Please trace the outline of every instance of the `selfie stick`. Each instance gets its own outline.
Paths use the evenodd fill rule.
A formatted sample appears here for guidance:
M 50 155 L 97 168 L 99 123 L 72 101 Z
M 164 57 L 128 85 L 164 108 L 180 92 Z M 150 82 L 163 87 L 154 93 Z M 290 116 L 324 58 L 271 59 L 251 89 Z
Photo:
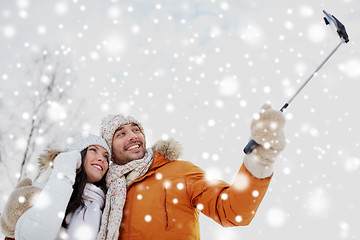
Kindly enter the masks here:
M 346 32 L 345 26 L 334 16 L 329 14 L 324 10 L 323 9 L 323 13 L 325 14 L 324 20 L 326 25 L 333 24 L 339 37 L 341 38 L 341 41 L 332 51 L 323 61 L 316 69 L 305 81 L 293 95 L 283 106 L 280 110 L 280 112 L 283 112 L 289 105 L 293 100 L 307 84 L 312 78 L 322 67 L 328 60 L 337 50 L 343 43 L 347 43 L 349 40 L 348 35 Z M 248 143 L 243 150 L 245 154 L 249 154 L 259 145 L 252 138 Z

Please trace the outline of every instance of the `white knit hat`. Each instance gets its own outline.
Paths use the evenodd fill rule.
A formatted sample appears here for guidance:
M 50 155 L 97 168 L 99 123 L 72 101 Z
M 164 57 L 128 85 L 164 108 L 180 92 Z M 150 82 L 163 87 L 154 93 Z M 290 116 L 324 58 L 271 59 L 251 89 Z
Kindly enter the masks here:
M 109 159 L 111 159 L 111 152 L 109 147 L 104 139 L 99 136 L 91 134 L 85 135 L 79 134 L 74 137 L 72 143 L 70 144 L 66 147 L 67 151 L 72 151 L 76 150 L 81 152 L 83 150 L 90 146 L 94 145 L 98 145 L 102 147 L 107 151 L 109 155 Z
M 104 119 L 103 119 L 100 130 L 100 134 L 102 138 L 104 138 L 111 150 L 112 148 L 112 144 L 113 136 L 116 130 L 121 126 L 126 124 L 133 123 L 137 125 L 144 136 L 145 136 L 143 127 L 142 127 L 141 123 L 136 120 L 136 119 L 129 115 L 120 114 L 118 115 L 109 115 Z

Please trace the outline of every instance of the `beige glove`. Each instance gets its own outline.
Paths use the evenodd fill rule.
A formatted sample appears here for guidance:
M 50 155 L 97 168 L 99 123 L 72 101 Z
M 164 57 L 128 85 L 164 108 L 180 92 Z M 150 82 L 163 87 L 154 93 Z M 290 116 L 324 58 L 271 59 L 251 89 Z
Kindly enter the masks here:
M 10 195 L 5 205 L 3 213 L 1 215 L 1 224 L 2 232 L 8 237 L 14 237 L 15 227 L 18 220 L 23 213 L 33 206 L 40 192 L 41 192 L 41 188 L 32 185 L 32 181 L 28 178 L 26 178 L 20 181 L 14 190 Z
M 286 142 L 284 133 L 283 129 L 285 122 L 284 116 L 281 112 L 273 110 L 269 104 L 264 104 L 259 114 L 255 115 L 255 116 L 251 124 L 251 138 L 260 145 L 252 151 L 250 155 L 245 155 L 244 163 L 247 168 L 255 177 L 260 178 L 265 178 L 271 176 L 273 172 L 273 166 L 276 158 L 285 147 Z

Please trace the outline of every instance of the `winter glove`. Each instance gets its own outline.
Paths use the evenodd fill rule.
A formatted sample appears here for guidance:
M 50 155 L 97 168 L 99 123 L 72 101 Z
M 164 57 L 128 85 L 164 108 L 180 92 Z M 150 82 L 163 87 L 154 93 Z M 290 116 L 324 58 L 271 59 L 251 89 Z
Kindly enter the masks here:
M 255 177 L 260 178 L 265 178 L 271 176 L 273 169 L 274 162 L 277 156 L 285 147 L 285 142 L 286 142 L 284 134 L 283 129 L 285 123 L 285 119 L 282 113 L 277 111 L 273 110 L 269 104 L 264 104 L 259 114 L 255 115 L 255 116 L 251 124 L 251 137 L 255 142 L 259 144 L 253 151 L 250 155 L 245 155 L 244 163 L 246 167 Z
M 1 215 L 1 228 L 3 233 L 8 237 L 14 237 L 14 233 L 16 224 L 21 215 L 27 210 L 32 207 L 37 198 L 38 194 L 41 192 L 41 188 L 32 185 L 32 181 L 28 178 L 21 180 L 16 187 L 10 195 L 5 205 L 3 213 Z
M 64 177 L 70 180 L 72 186 L 74 183 L 76 175 L 76 171 L 81 165 L 81 155 L 79 151 L 73 150 L 75 151 L 63 152 L 59 154 L 58 154 L 54 160 L 53 165 L 53 171 L 52 175 L 57 177 L 60 178 L 64 178 Z

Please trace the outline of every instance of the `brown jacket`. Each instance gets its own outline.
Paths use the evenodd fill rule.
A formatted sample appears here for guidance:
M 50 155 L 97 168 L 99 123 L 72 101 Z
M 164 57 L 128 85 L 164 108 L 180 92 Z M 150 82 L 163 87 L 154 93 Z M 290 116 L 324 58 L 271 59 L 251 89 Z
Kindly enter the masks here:
M 261 179 L 256 178 L 242 165 L 236 177 L 235 182 L 231 185 L 219 180 L 207 180 L 205 172 L 190 162 L 178 160 L 170 161 L 156 150 L 153 163 L 146 175 L 138 179 L 128 186 L 128 190 L 119 238 L 124 240 L 133 239 L 164 239 L 169 240 L 182 239 L 200 239 L 199 222 L 199 211 L 211 218 L 224 227 L 248 225 L 253 218 L 268 188 L 271 178 Z

